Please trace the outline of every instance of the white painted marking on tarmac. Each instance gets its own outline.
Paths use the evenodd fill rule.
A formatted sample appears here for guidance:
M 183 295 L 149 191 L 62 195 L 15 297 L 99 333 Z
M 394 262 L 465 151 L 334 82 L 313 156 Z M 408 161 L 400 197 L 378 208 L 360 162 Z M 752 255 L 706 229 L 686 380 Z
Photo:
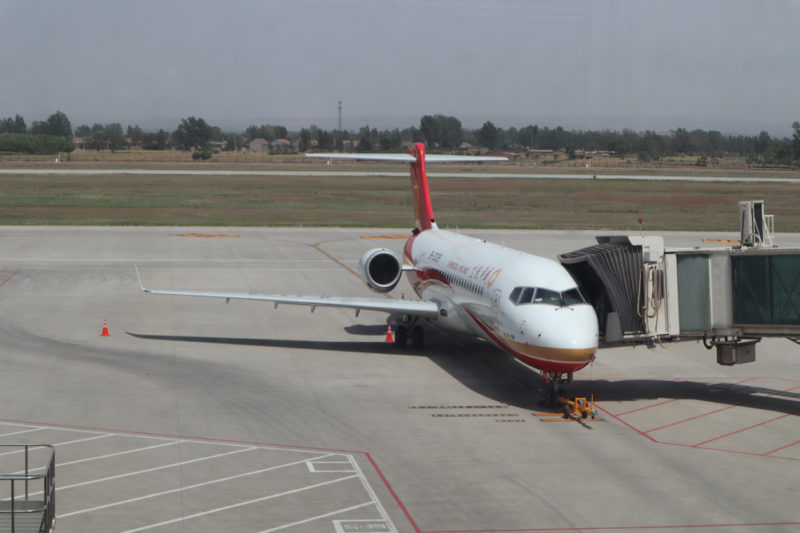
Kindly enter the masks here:
M 100 434 L 102 435 L 97 435 L 90 437 L 68 441 L 53 444 L 53 446 L 64 446 L 79 443 L 86 442 L 114 436 L 111 434 Z
M 173 441 L 175 442 L 170 442 L 139 448 L 97 456 L 89 457 L 82 459 L 61 463 L 57 463 L 57 467 L 60 469 L 66 466 L 104 459 L 144 451 L 150 450 L 173 445 L 179 444 L 186 441 Z M 45 466 L 29 470 L 30 472 L 34 472 L 38 470 L 44 470 L 48 467 Z M 14 475 L 24 474 L 24 471 L 19 471 L 14 473 Z
M 57 463 L 57 467 L 60 469 L 66 466 L 88 462 L 134 453 L 140 452 L 183 443 L 187 441 L 173 441 L 140 448 L 138 448 L 97 456 L 89 457 L 82 459 L 61 463 Z
M 378 533 L 390 533 L 389 525 L 380 519 L 345 519 L 343 520 L 333 520 L 332 522 L 336 533 L 351 533 L 355 531 L 366 531 Z M 365 524 L 368 529 L 361 528 L 357 524 Z M 357 529 L 349 529 L 352 524 L 356 524 Z M 383 529 L 378 529 L 375 527 L 383 527 Z
M 366 502 L 361 504 L 319 515 L 304 520 L 298 521 L 273 528 L 267 530 L 263 530 L 258 533 L 270 533 L 291 527 L 304 524 L 321 519 L 326 518 L 368 506 L 373 505 L 374 502 Z
M 160 523 L 152 524 L 138 528 L 124 531 L 123 533 L 133 533 L 170 524 L 184 521 L 228 510 L 266 501 L 288 495 L 295 494 L 301 492 L 351 479 L 357 479 L 357 474 L 323 482 L 316 484 L 271 495 L 210 510 L 161 522 Z
M 133 530 L 138 531 L 223 511 L 288 495 L 341 481 L 357 478 L 370 498 L 370 502 L 293 522 L 265 531 L 276 531 L 296 525 L 300 525 L 373 504 L 383 518 L 368 521 L 387 525 L 393 533 L 397 531 L 352 455 L 309 449 L 297 449 L 288 447 L 263 445 L 254 446 L 243 443 L 210 441 L 201 439 L 177 439 L 161 436 L 118 433 L 76 428 L 40 426 L 36 427 L 0 421 L 0 425 L 28 428 L 7 434 L 31 433 L 48 429 L 90 434 L 91 436 L 54 444 L 60 446 L 99 440 L 113 436 L 161 441 L 153 445 L 79 459 L 63 463 L 57 463 L 57 467 L 79 464 L 186 443 L 209 444 L 236 448 L 231 451 L 137 471 L 124 473 L 55 488 L 59 491 L 116 480 L 204 461 L 255 450 L 266 450 L 312 454 L 319 454 L 315 457 L 309 458 L 182 487 L 58 515 L 61 519 L 85 514 L 170 494 L 199 488 L 305 463 L 309 472 L 323 474 L 340 473 L 352 475 L 220 508 Z M 325 470 L 323 465 L 350 465 L 350 470 Z M 17 450 L 0 455 L 20 454 L 24 450 Z M 324 460 L 340 457 L 347 460 Z M 40 491 L 29 496 L 42 495 Z M 323 467 L 318 469 L 315 464 Z
M 333 470 L 335 469 L 317 469 L 316 465 L 343 465 L 341 464 L 350 465 L 350 461 L 307 461 L 307 465 L 309 472 L 314 473 L 355 473 L 355 471 L 351 469 Z
M 380 514 L 383 518 L 390 526 L 393 533 L 397 531 L 388 514 L 367 480 L 359 466 L 353 457 L 354 456 L 347 456 L 358 476 L 362 484 L 375 505 Z
M 189 464 L 210 460 L 221 457 L 251 451 L 258 448 L 250 447 L 248 448 L 240 449 L 181 462 L 155 467 L 138 471 L 112 476 L 56 488 L 57 491 L 60 491 L 107 481 L 124 478 L 161 470 L 178 467 Z
M 41 431 L 45 429 L 45 428 L 38 427 L 38 428 L 29 429 L 1 434 L 0 433 L 0 438 L 8 436 L 23 434 L 32 432 Z
M 299 464 L 308 460 L 304 459 L 290 463 L 269 467 L 262 469 L 199 483 L 137 497 L 77 511 L 58 515 L 58 518 L 64 518 L 85 513 L 122 505 L 177 492 L 181 492 L 214 484 L 259 474 Z

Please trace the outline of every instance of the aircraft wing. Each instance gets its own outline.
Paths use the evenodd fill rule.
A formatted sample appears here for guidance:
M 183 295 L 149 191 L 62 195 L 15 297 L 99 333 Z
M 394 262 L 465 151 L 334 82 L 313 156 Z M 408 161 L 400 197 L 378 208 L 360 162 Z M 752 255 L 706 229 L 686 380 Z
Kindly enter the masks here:
M 427 318 L 434 318 L 440 315 L 440 307 L 435 302 L 391 299 L 382 298 L 342 297 L 310 296 L 272 294 L 213 292 L 191 291 L 157 290 L 145 288 L 140 282 L 140 286 L 143 291 L 148 294 L 203 297 L 213 298 L 255 300 L 275 303 L 275 308 L 280 304 L 311 306 L 312 313 L 317 307 L 333 307 L 355 309 L 357 314 L 360 310 L 378 311 L 382 312 L 403 314 Z

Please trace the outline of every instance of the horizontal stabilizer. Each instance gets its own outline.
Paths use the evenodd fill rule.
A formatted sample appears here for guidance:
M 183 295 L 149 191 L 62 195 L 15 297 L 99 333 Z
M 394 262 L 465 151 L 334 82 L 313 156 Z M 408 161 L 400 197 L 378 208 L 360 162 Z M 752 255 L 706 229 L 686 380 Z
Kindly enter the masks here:
M 412 163 L 416 161 L 415 157 L 409 154 L 385 153 L 307 153 L 305 157 L 329 159 L 341 159 L 364 160 L 378 161 L 401 162 Z M 425 154 L 425 161 L 429 163 L 444 162 L 456 163 L 483 162 L 494 162 L 507 161 L 509 158 L 494 156 L 467 156 L 453 155 Z

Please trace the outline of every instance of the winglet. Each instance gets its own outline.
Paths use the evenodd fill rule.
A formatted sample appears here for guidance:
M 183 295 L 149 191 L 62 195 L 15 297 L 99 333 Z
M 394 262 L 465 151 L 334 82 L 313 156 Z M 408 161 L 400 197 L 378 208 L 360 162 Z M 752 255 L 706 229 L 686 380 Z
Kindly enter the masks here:
M 141 278 L 140 273 L 138 269 L 138 265 L 134 264 L 135 269 L 138 281 L 139 284 L 142 291 L 149 294 L 150 290 L 145 288 L 143 285 Z

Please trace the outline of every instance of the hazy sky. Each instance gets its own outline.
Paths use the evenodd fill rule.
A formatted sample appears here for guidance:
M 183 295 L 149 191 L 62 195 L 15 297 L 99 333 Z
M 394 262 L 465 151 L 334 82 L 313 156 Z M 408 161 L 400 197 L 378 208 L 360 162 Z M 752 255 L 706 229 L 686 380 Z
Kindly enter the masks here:
M 421 115 L 439 113 L 458 116 L 467 127 L 477 127 L 488 119 L 501 126 L 562 125 L 567 128 L 623 128 L 667 130 L 680 126 L 753 134 L 765 129 L 776 135 L 789 135 L 792 122 L 800 119 L 800 0 L 315 0 L 209 1 L 205 0 L 69 1 L 0 0 L 0 118 L 21 114 L 29 124 L 61 109 L 74 124 L 115 122 L 173 129 L 182 117 L 196 115 L 215 125 L 241 130 L 251 123 L 278 123 L 293 129 L 314 123 L 327 129 L 337 126 L 337 100 L 343 100 L 343 127 L 355 130 L 366 123 L 380 128 L 417 125 Z

